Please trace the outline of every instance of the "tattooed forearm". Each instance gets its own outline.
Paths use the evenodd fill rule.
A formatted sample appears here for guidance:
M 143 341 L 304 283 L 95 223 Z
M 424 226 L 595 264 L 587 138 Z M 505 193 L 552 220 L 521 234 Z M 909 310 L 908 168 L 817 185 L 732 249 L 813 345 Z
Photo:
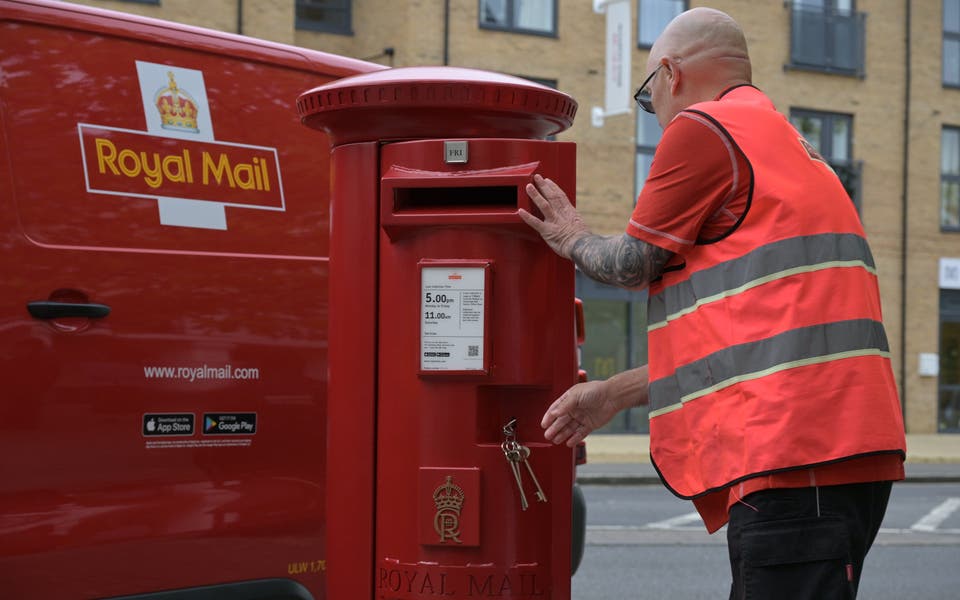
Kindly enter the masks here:
M 571 253 L 574 260 L 581 270 L 593 279 L 608 284 L 630 289 L 643 289 L 653 280 L 660 276 L 665 265 L 672 255 L 671 252 L 624 234 L 620 236 L 609 236 L 587 235 L 576 242 Z

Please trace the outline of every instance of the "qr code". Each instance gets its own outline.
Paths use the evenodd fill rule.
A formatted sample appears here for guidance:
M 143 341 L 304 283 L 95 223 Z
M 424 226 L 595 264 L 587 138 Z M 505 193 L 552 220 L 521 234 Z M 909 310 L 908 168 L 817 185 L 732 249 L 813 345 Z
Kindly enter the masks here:
M 478 357 L 479 355 L 479 346 L 477 345 L 469 345 L 467 348 L 467 353 L 468 357 Z

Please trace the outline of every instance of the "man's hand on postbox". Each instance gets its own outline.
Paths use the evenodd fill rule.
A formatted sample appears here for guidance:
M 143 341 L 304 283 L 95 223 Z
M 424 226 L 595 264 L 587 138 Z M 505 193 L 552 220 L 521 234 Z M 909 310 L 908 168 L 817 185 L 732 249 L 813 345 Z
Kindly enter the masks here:
M 577 211 L 572 205 L 563 190 L 554 181 L 536 174 L 532 183 L 527 184 L 525 191 L 543 215 L 543 221 L 522 208 L 518 212 L 524 221 L 539 233 L 549 246 L 560 256 L 570 260 L 573 247 L 578 240 L 589 234 L 589 230 Z
M 648 399 L 648 370 L 646 365 L 618 374 L 606 380 L 591 381 L 574 385 L 552 403 L 542 418 L 541 425 L 545 430 L 545 438 L 555 444 L 565 443 L 572 448 L 593 431 L 609 422 L 616 414 L 625 409 L 646 404 Z
M 552 404 L 543 416 L 541 424 L 545 431 L 544 435 L 547 440 L 558 445 L 565 442 L 567 446 L 573 447 L 581 441 L 590 433 L 608 422 L 619 412 L 620 408 L 609 400 L 604 392 L 604 381 L 591 381 L 574 385 L 569 389 Z

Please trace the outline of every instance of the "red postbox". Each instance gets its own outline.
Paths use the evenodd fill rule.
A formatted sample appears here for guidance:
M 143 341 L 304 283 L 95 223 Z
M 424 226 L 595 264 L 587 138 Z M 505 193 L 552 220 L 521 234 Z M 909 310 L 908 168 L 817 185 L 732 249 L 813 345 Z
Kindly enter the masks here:
M 347 78 L 303 93 L 297 104 L 304 124 L 327 132 L 333 142 L 327 496 L 327 597 L 392 599 L 463 598 L 569 599 L 570 594 L 573 451 L 545 443 L 539 424 L 543 412 L 577 377 L 573 265 L 557 256 L 518 218 L 519 207 L 535 212 L 524 190 L 536 172 L 553 179 L 569 192 L 575 191 L 575 144 L 543 139 L 572 125 L 577 103 L 561 92 L 517 78 L 473 70 L 440 67 L 397 69 Z

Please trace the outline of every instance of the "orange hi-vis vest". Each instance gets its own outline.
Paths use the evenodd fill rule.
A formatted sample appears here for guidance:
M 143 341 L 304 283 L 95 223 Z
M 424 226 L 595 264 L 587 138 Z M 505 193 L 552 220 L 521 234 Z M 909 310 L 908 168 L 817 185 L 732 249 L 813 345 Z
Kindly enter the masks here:
M 830 168 L 760 91 L 749 87 L 716 101 L 695 104 L 687 112 L 727 135 L 733 152 L 742 152 L 752 171 L 737 176 L 753 178 L 747 209 L 738 226 L 721 239 L 698 244 L 650 287 L 648 314 L 650 426 L 651 458 L 666 486 L 678 496 L 693 499 L 752 477 L 883 453 L 905 454 L 904 427 L 883 324 L 875 265 L 853 203 Z

